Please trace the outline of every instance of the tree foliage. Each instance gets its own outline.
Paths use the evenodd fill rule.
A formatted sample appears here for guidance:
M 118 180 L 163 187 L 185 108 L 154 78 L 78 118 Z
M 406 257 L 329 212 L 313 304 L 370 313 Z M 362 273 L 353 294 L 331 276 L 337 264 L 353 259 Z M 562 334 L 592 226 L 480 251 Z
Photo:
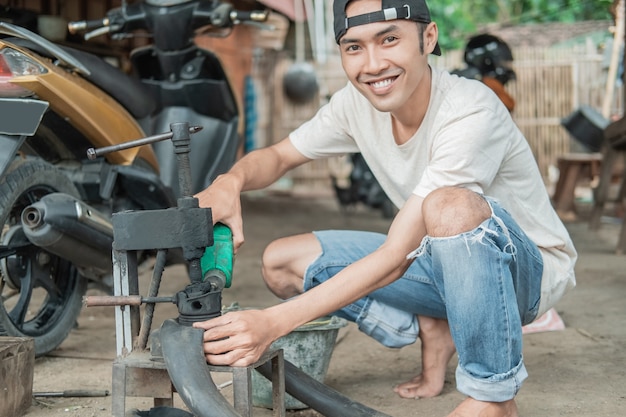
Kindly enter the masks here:
M 429 0 L 428 4 L 433 18 L 440 28 L 440 42 L 447 50 L 462 47 L 468 37 L 475 33 L 478 29 L 488 24 L 499 24 L 504 26 L 520 24 L 555 22 L 573 22 L 589 20 L 608 20 L 612 18 L 610 11 L 612 0 L 468 0 L 464 1 L 454 0 Z

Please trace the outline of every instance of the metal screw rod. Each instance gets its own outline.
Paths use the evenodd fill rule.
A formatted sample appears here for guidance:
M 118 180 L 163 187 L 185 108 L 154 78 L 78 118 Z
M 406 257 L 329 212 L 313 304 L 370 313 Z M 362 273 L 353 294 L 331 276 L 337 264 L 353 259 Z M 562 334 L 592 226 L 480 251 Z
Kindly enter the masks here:
M 91 147 L 87 151 L 87 156 L 89 160 L 93 160 L 100 156 L 110 153 L 150 144 L 173 138 L 173 132 L 168 132 L 131 141 L 96 149 Z M 203 129 L 203 126 L 191 126 L 188 133 L 193 134 Z
M 175 303 L 175 297 L 144 297 L 137 295 L 130 295 L 128 296 L 87 296 L 83 297 L 83 305 L 87 307 L 100 306 L 138 306 L 145 303 Z

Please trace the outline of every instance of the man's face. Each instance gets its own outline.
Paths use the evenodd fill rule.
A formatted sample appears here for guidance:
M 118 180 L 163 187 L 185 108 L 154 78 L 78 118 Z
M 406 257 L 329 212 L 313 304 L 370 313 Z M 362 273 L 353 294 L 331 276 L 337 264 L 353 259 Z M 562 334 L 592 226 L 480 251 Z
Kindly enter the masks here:
M 430 23 L 425 33 L 424 52 L 420 50 L 420 31 L 417 23 L 409 20 L 392 20 L 351 27 L 340 40 L 339 45 L 343 67 L 350 81 L 372 104 L 377 110 L 385 112 L 393 112 L 402 110 L 403 106 L 414 104 L 416 100 L 425 99 L 419 95 L 418 87 L 423 80 L 429 83 L 429 78 L 424 76 L 428 71 L 428 55 L 433 49 L 436 42 L 436 25 Z M 349 3 L 346 10 L 346 16 L 350 17 L 381 10 L 381 0 L 356 0 Z M 430 44 L 428 39 L 434 27 L 434 42 Z

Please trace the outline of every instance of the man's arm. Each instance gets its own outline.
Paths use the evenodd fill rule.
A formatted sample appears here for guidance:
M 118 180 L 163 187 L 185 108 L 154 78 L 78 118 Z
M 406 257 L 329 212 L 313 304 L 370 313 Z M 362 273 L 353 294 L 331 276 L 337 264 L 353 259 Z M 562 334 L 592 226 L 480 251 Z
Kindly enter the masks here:
M 250 152 L 236 163 L 228 172 L 217 177 L 209 187 L 194 196 L 198 198 L 200 207 L 211 207 L 214 223 L 221 222 L 230 227 L 233 235 L 233 242 L 236 249 L 242 244 L 244 240 L 241 214 L 240 193 L 244 191 L 261 189 L 270 185 L 291 169 L 310 161 L 299 152 L 291 143 L 288 137 L 271 146 Z
M 331 313 L 396 280 L 404 273 L 412 261 L 405 259 L 407 255 L 419 246 L 426 233 L 421 211 L 423 199 L 413 195 L 398 213 L 391 226 L 385 243 L 373 253 L 352 264 L 328 281 L 292 299 L 260 311 L 249 310 L 230 313 L 193 326 L 205 329 L 204 348 L 209 362 L 218 365 L 246 366 L 258 360 L 274 340 L 287 334 L 299 326 L 317 318 Z

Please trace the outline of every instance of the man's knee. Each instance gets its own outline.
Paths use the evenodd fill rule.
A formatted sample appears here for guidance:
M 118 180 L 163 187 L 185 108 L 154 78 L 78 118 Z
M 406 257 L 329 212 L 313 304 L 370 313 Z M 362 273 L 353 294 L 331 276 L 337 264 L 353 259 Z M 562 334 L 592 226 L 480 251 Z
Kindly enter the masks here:
M 426 197 L 423 203 L 422 210 L 428 236 L 442 237 L 455 235 L 472 230 L 477 227 L 491 215 L 491 210 L 489 205 L 481 195 L 470 190 L 458 187 L 443 187 L 432 192 Z
M 266 248 L 262 257 L 262 275 L 265 282 L 268 287 L 273 293 L 282 298 L 288 298 L 297 295 L 303 291 L 303 278 L 307 267 L 321 252 L 321 246 L 313 234 L 305 234 L 278 239 L 270 243 Z
M 281 278 L 284 274 L 285 268 L 286 270 L 289 261 L 285 258 L 281 249 L 283 246 L 282 239 L 279 239 L 270 243 L 265 249 L 262 256 L 261 270 L 263 279 L 270 290 L 277 295 L 282 292 L 281 287 L 284 284 Z
M 271 242 L 265 249 L 262 256 L 262 271 L 265 278 L 266 273 L 270 273 L 274 270 L 278 270 L 283 268 L 284 258 L 280 256 L 281 252 L 280 248 L 282 246 L 281 242 L 282 238 Z

